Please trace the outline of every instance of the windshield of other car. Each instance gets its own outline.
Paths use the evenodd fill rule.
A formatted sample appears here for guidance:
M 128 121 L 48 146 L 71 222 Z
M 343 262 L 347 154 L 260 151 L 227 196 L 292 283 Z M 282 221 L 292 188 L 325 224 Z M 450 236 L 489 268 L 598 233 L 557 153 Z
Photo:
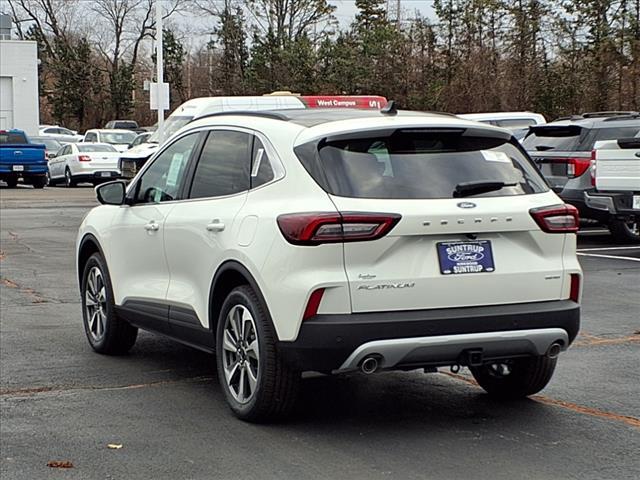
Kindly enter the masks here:
M 77 144 L 78 151 L 82 153 L 87 152 L 118 152 L 115 148 L 110 145 L 92 144 Z
M 465 129 L 430 130 L 408 129 L 398 129 L 386 135 L 368 135 L 356 134 L 349 138 L 332 140 L 326 139 L 296 147 L 295 152 L 314 179 L 329 193 L 340 196 L 362 198 L 417 199 L 455 198 L 458 189 L 475 184 L 490 183 L 498 186 L 490 191 L 476 193 L 485 196 L 505 196 L 531 194 L 547 191 L 546 183 L 528 158 L 511 139 L 468 135 Z
M 191 116 L 170 116 L 165 122 L 162 128 L 157 130 L 153 134 L 148 140 L 148 142 L 162 144 L 175 133 L 181 128 L 190 122 L 195 117 Z
M 128 144 L 132 142 L 136 137 L 136 133 L 128 131 L 123 131 L 121 132 L 102 132 L 100 136 L 101 136 L 101 141 L 111 144 Z

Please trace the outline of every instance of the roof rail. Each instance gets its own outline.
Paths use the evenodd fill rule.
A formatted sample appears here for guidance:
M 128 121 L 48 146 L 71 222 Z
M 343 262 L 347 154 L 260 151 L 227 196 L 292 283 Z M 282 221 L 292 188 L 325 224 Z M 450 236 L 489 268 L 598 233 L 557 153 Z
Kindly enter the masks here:
M 617 121 L 631 120 L 636 119 L 640 119 L 640 113 L 632 113 L 628 115 L 622 115 L 606 118 L 603 120 L 604 122 Z
M 231 111 L 217 112 L 211 113 L 196 117 L 187 123 L 191 123 L 205 118 L 221 116 L 230 116 L 234 115 L 249 116 L 259 117 L 285 121 L 289 120 L 287 116 L 283 114 L 270 111 L 247 111 L 235 110 L 237 111 L 229 110 Z
M 580 120 L 585 118 L 582 115 L 578 114 L 576 115 L 570 115 L 559 117 L 553 120 L 554 122 L 557 121 L 576 120 Z
M 601 118 L 606 117 L 625 116 L 629 115 L 638 114 L 638 112 L 634 111 L 601 111 L 599 112 L 587 112 L 582 114 L 582 118 Z

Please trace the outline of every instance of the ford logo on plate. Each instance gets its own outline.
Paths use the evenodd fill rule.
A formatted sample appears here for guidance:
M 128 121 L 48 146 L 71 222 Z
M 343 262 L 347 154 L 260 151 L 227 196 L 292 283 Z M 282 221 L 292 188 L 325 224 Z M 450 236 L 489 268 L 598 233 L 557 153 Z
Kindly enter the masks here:
M 456 205 L 460 208 L 468 209 L 469 208 L 475 208 L 476 206 L 476 204 L 471 202 L 461 202 Z

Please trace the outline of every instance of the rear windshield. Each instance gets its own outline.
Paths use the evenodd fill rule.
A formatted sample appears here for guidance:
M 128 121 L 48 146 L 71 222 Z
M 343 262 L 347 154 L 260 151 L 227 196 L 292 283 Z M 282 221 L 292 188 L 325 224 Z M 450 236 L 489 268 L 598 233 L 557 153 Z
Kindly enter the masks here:
M 523 141 L 523 145 L 527 151 L 536 152 L 541 152 L 550 150 L 565 151 L 591 151 L 597 141 L 612 140 L 628 137 L 633 137 L 640 129 L 640 122 L 638 126 L 628 127 L 612 127 L 588 129 L 573 125 L 565 126 L 555 126 L 535 127 L 531 128 L 531 132 Z
M 305 167 L 318 183 L 331 194 L 347 197 L 366 198 L 421 199 L 456 198 L 456 190 L 468 183 L 504 183 L 505 186 L 485 193 L 479 192 L 473 196 L 509 196 L 544 192 L 548 189 L 545 182 L 529 159 L 510 138 L 475 136 L 464 129 L 435 130 L 405 129 L 379 134 L 375 132 L 313 142 L 297 147 L 295 152 Z
M 110 145 L 90 144 L 77 144 L 78 152 L 116 152 L 116 149 Z
M 134 140 L 137 135 L 133 132 L 125 131 L 124 130 L 121 132 L 103 132 L 101 135 L 101 140 L 107 143 L 114 144 L 129 144 Z
M 131 121 L 117 121 L 113 123 L 115 124 L 114 128 L 132 129 L 136 129 L 139 127 L 138 126 L 137 122 Z
M 530 134 L 525 137 L 522 143 L 524 147 L 527 151 L 547 151 L 551 150 L 570 151 L 574 151 L 579 150 L 581 139 L 585 133 L 582 127 L 572 125 L 570 126 L 560 126 L 538 127 L 531 128 Z
M 45 137 L 31 137 L 31 142 L 37 144 L 44 144 L 47 150 L 56 151 L 60 149 L 62 145 L 61 143 L 54 139 Z
M 0 144 L 26 144 L 27 142 L 26 136 L 22 133 L 12 132 L 8 132 L 0 132 Z

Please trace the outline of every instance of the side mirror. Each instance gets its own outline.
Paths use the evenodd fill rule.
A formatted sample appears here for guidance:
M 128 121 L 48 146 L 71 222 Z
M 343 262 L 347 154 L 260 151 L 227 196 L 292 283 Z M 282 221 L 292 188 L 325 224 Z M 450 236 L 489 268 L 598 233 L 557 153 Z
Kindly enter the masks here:
M 126 185 L 124 181 L 118 180 L 116 181 L 108 182 L 96 187 L 97 198 L 100 203 L 106 205 L 122 205 L 125 203 L 126 189 Z

